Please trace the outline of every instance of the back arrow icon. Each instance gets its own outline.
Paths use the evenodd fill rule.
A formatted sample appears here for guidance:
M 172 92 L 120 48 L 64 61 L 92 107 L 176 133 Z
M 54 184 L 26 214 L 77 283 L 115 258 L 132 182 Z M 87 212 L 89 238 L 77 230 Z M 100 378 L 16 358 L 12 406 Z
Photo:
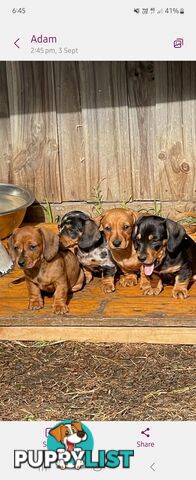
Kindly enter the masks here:
M 18 44 L 17 43 L 20 39 L 19 37 L 14 43 L 14 45 L 18 48 L 20 48 Z
M 153 463 L 150 467 L 153 471 L 155 471 L 155 467 L 154 469 L 155 466 L 155 463 Z

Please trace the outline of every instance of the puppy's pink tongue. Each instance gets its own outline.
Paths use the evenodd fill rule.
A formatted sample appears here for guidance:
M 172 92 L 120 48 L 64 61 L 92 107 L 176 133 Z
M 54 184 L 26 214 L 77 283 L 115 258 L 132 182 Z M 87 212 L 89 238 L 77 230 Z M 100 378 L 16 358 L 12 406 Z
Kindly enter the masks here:
M 151 265 L 144 265 L 144 271 L 145 275 L 149 276 L 153 273 L 154 267 L 154 263 Z
M 67 450 L 69 451 L 73 451 L 74 449 L 74 444 L 70 442 L 67 440 Z

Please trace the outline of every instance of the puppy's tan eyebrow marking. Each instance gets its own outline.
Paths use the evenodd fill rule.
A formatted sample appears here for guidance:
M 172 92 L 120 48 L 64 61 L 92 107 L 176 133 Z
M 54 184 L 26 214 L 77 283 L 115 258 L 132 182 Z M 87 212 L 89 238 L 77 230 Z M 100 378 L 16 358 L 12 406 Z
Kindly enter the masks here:
M 151 233 L 148 237 L 149 240 L 152 240 L 153 239 L 153 235 Z
M 72 222 L 68 220 L 69 221 L 64 222 L 64 226 L 69 227 L 67 226 L 72 226 Z
M 141 234 L 139 233 L 136 238 L 139 239 L 141 239 Z
M 166 245 L 168 241 L 166 240 L 168 239 L 164 239 L 162 243 L 164 246 Z

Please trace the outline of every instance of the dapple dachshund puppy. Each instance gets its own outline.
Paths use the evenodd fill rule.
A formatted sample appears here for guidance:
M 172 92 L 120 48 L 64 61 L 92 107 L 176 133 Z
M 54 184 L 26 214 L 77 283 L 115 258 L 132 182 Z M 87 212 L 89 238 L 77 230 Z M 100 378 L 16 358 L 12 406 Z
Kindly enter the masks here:
M 175 298 L 188 298 L 188 286 L 191 279 L 196 280 L 196 244 L 186 233 L 183 227 L 175 221 L 156 216 L 141 217 L 136 223 L 133 232 L 133 239 L 138 258 L 142 265 L 141 279 L 143 286 L 144 294 L 157 295 L 162 291 L 163 287 L 160 275 L 165 274 L 172 274 L 175 280 L 172 295 Z M 159 274 L 157 287 L 154 290 L 151 285 L 151 280 L 153 273 Z
M 131 210 L 122 208 L 115 208 L 105 212 L 94 220 L 99 224 L 101 224 L 113 259 L 123 273 L 120 278 L 120 284 L 123 286 L 132 286 L 137 284 L 137 272 L 140 272 L 141 263 L 138 259 L 132 240 L 132 232 L 135 222 L 138 217 L 137 213 Z
M 72 211 L 64 215 L 59 226 L 59 234 L 61 247 L 74 249 L 81 264 L 84 270 L 86 279 L 86 284 L 90 282 L 94 273 L 102 273 L 102 280 L 103 292 L 108 293 L 115 291 L 114 279 L 117 268 L 108 249 L 104 233 L 100 231 L 97 225 L 91 217 L 80 211 Z
M 44 226 L 33 227 L 28 225 L 24 227 L 15 229 L 9 240 L 9 250 L 12 257 L 16 264 L 23 269 L 29 294 L 29 304 L 28 308 L 31 310 L 37 310 L 43 308 L 43 299 L 40 291 L 54 292 L 53 314 L 65 314 L 68 310 L 67 302 L 68 292 L 75 292 L 82 288 L 84 280 L 84 274 L 76 257 L 71 251 L 59 252 L 59 236 Z

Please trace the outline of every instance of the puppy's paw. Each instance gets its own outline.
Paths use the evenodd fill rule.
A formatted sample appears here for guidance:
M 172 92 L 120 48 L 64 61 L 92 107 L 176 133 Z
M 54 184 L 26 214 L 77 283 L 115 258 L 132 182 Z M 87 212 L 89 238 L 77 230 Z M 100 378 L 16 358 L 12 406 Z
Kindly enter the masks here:
M 58 460 L 56 464 L 57 468 L 58 468 L 62 470 L 65 470 L 66 468 L 66 466 L 63 460 L 59 460 L 59 462 Z
M 158 287 L 153 288 L 151 287 L 147 287 L 142 289 L 143 290 L 143 294 L 146 296 L 147 295 L 151 296 L 155 296 L 159 295 L 162 290 L 162 288 Z
M 53 306 L 53 313 L 58 315 L 62 315 L 67 313 L 68 311 L 68 306 L 66 304 L 62 303 L 54 303 Z
M 43 308 L 43 302 L 42 298 L 38 298 L 34 299 L 29 299 L 28 309 L 29 308 L 31 310 L 38 310 L 42 308 Z
M 75 468 L 78 470 L 82 467 L 84 466 L 84 462 L 81 460 L 79 459 L 76 461 Z
M 102 285 L 102 291 L 105 293 L 111 293 L 115 291 L 115 286 L 113 282 L 103 282 Z
M 85 277 L 85 283 L 88 284 L 92 281 L 93 277 L 92 273 L 89 271 L 84 271 Z
M 177 286 L 179 287 L 174 287 L 173 291 L 172 292 L 172 297 L 178 299 L 184 299 L 189 297 L 189 295 L 188 291 L 186 287 L 181 287 Z
M 129 274 L 131 275 L 125 275 L 127 276 L 122 275 L 120 278 L 120 285 L 124 287 L 129 287 L 137 285 L 137 275 L 133 274 Z

